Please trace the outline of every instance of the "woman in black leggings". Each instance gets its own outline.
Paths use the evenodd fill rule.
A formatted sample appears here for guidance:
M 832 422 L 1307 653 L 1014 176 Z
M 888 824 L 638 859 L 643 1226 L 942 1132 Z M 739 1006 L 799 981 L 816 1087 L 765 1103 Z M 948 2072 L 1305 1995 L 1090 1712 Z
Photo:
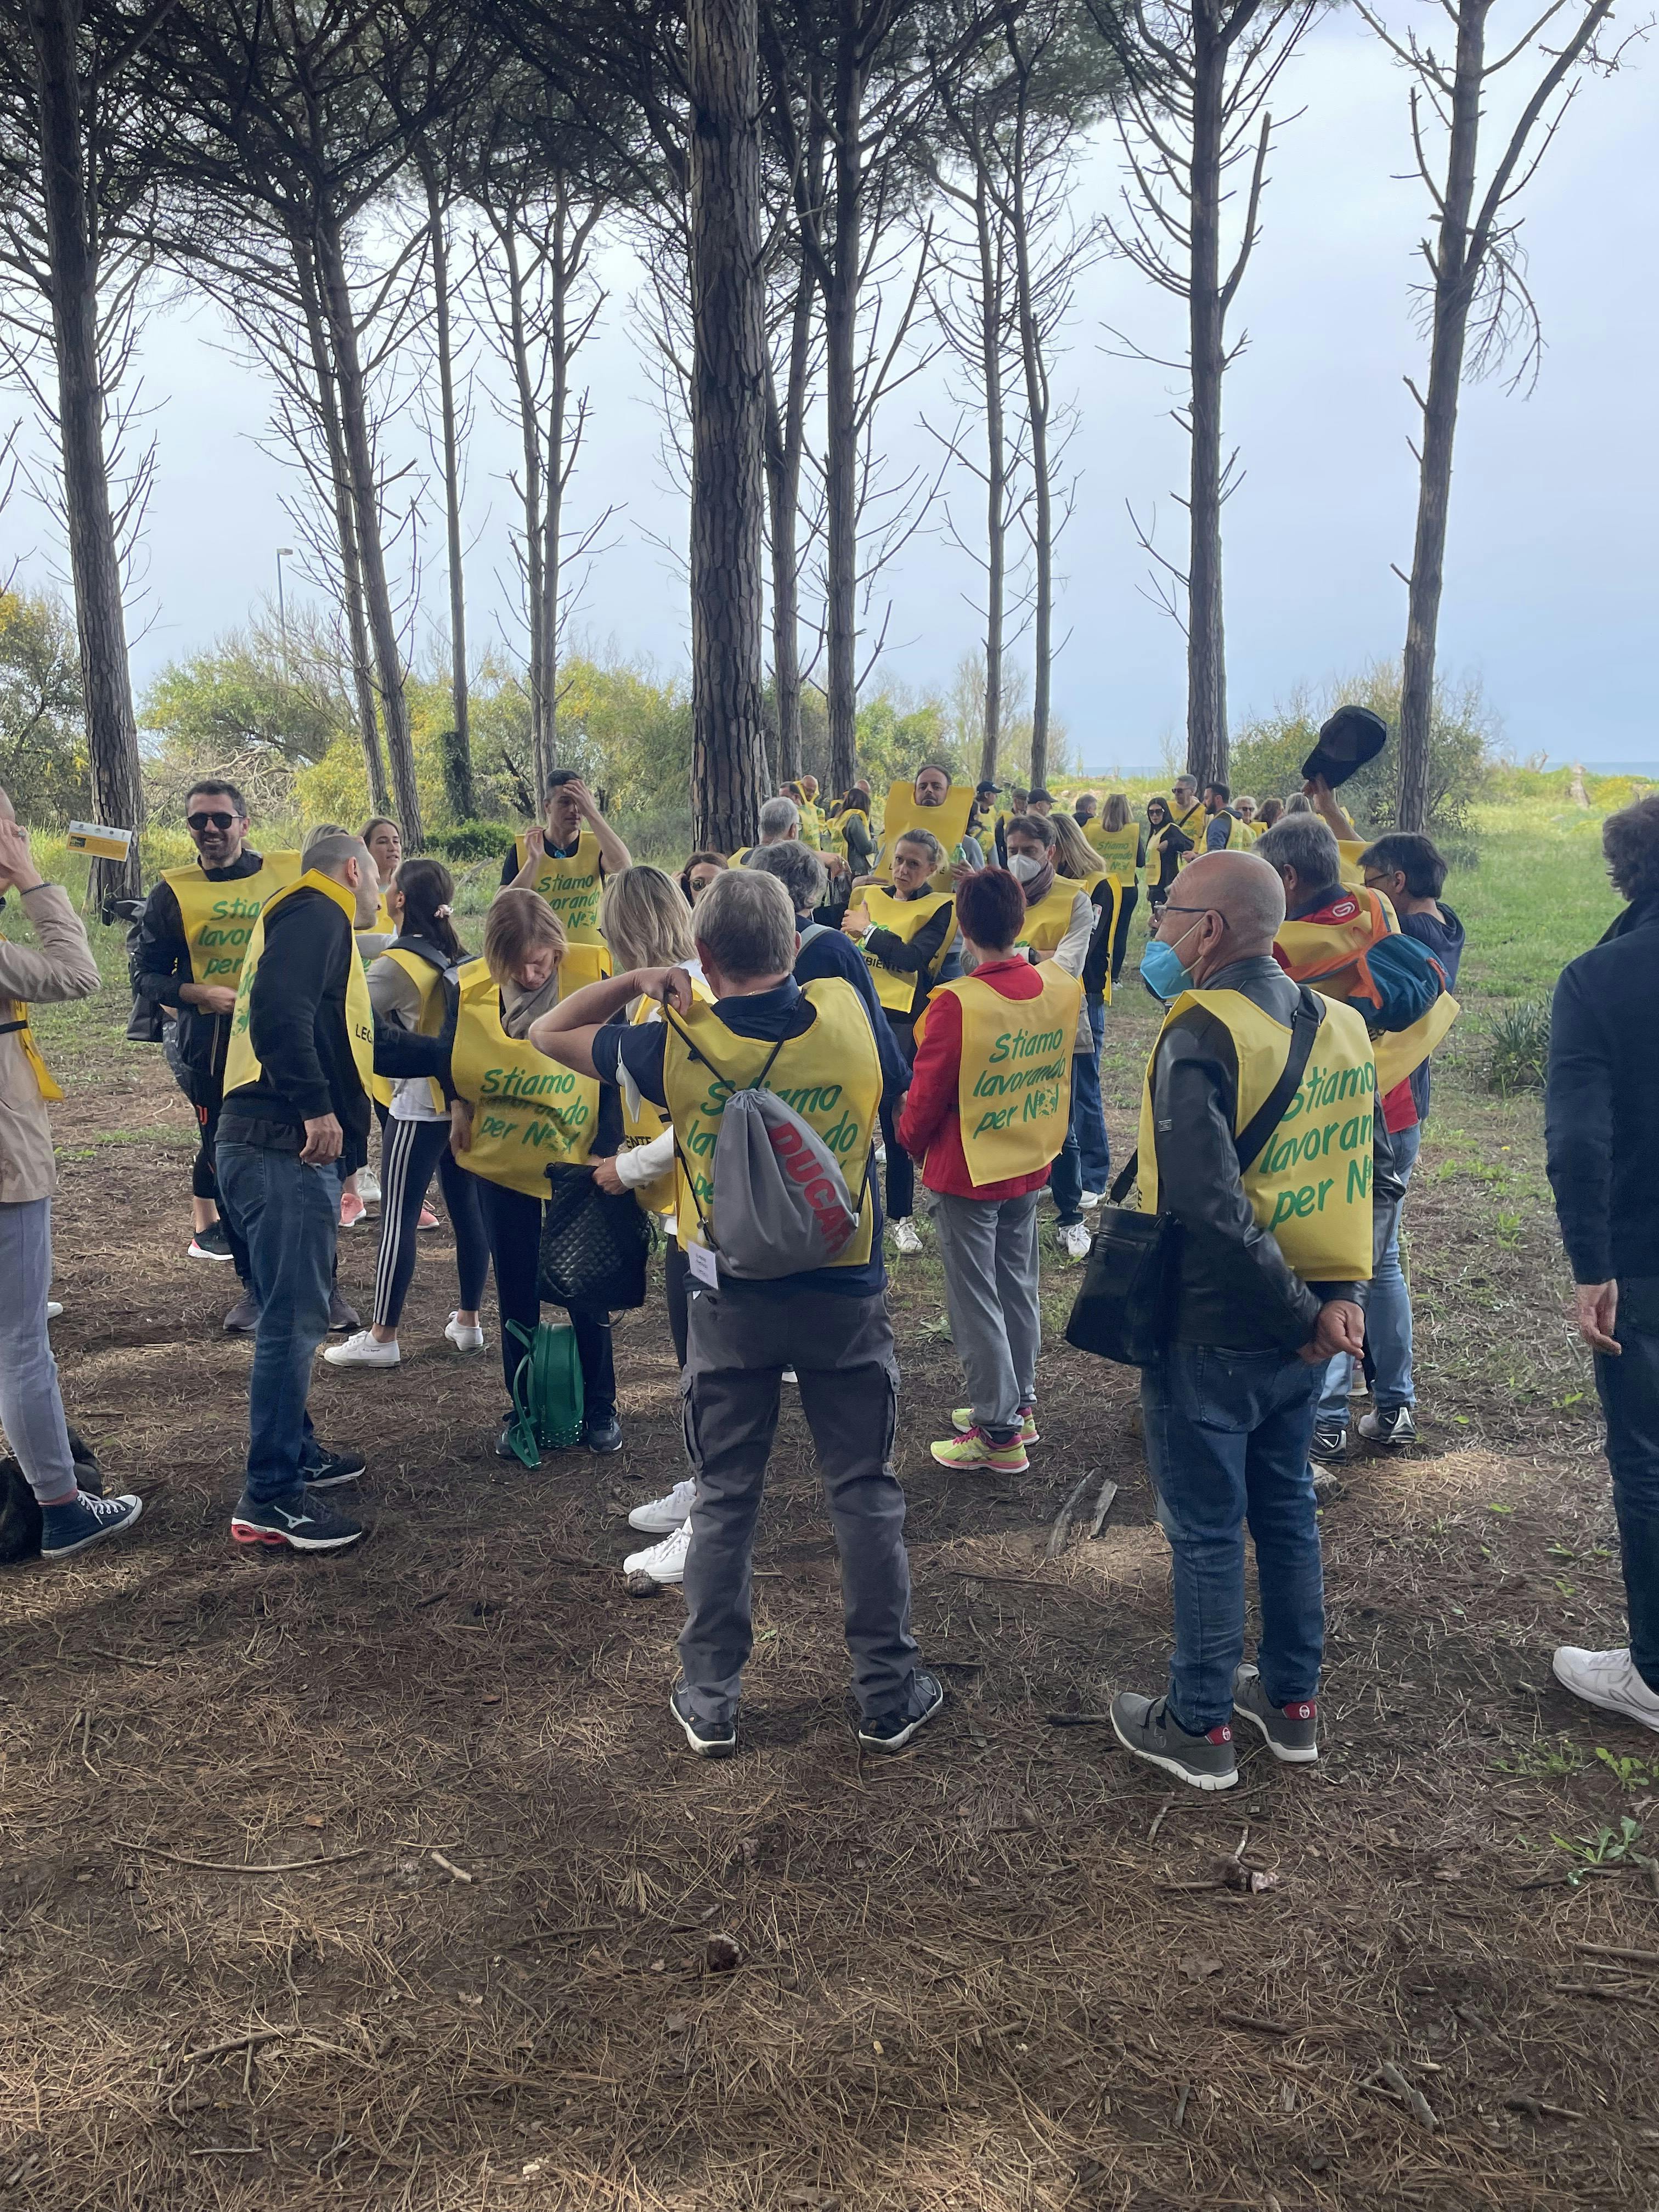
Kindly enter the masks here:
M 428 1189 L 436 1172 L 456 1240 L 459 1300 L 444 1334 L 459 1352 L 478 1351 L 484 1342 L 478 1310 L 488 1272 L 489 1255 L 476 1181 L 459 1166 L 450 1152 L 451 1111 L 441 1085 L 432 1079 L 399 1079 L 378 1103 L 382 1110 L 381 1231 L 372 1324 L 325 1351 L 325 1360 L 338 1367 L 395 1367 L 402 1362 L 398 1328 L 416 1265 L 418 1228 Z M 368 969 L 369 999 L 380 1020 L 429 1036 L 441 1031 L 458 964 L 467 957 L 450 920 L 454 884 L 448 870 L 433 859 L 402 861 L 383 897 L 398 934 Z
M 465 1178 L 476 1186 L 494 1269 L 502 1334 L 503 1375 L 510 1401 L 527 1340 L 533 1338 L 542 1310 L 539 1259 L 544 1201 L 510 1181 L 493 1178 L 474 1139 L 476 1109 L 461 1096 L 455 1101 L 453 1142 L 471 1165 Z M 497 893 L 486 918 L 483 953 L 498 1036 L 521 1042 L 536 1017 L 556 1004 L 566 939 L 561 920 L 538 895 L 526 888 L 507 887 Z M 597 1455 L 620 1451 L 623 1440 L 616 1410 L 616 1379 L 610 1314 L 579 1305 L 567 1308 L 583 1380 L 583 1445 Z M 583 1157 L 596 1167 L 617 1152 L 622 1136 L 618 1092 L 599 1085 L 598 1112 Z M 511 1441 L 518 1417 L 509 1410 L 495 1449 L 502 1459 L 518 1456 Z M 462 1028 L 471 1020 L 470 969 L 462 979 Z M 457 1090 L 466 1087 L 458 1065 Z

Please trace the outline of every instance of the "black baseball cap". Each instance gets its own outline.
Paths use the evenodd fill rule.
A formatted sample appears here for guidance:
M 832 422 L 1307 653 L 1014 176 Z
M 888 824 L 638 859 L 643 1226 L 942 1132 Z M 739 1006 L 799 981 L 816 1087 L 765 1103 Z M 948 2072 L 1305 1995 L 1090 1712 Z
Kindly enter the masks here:
M 1382 751 L 1388 739 L 1388 725 L 1379 714 L 1364 706 L 1352 704 L 1341 706 L 1321 727 L 1315 750 L 1302 764 L 1304 779 L 1322 778 L 1334 790 Z
M 982 780 L 975 785 L 975 797 L 998 795 L 1004 787 L 991 780 Z

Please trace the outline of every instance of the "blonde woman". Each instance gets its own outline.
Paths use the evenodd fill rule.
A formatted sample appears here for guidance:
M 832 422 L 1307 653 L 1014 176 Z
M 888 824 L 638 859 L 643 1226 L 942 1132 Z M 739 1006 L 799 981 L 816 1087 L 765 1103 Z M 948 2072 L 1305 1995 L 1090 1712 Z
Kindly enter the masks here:
M 467 1091 L 469 1066 L 487 1064 L 524 1045 L 532 1021 L 557 1004 L 567 938 L 558 915 L 539 894 L 526 886 L 498 891 L 486 918 L 483 963 L 464 968 L 453 1066 L 454 1089 L 451 1141 L 456 1158 L 478 1179 L 478 1191 L 496 1284 L 505 1380 L 510 1401 L 524 1347 L 510 1325 L 532 1338 L 540 1318 L 539 1255 L 544 1201 L 530 1184 L 539 1161 L 509 1145 L 489 1125 L 508 1119 L 508 1106 L 479 1118 L 479 1097 Z M 621 1450 L 610 1314 L 576 1306 L 568 1310 L 584 1384 L 583 1443 L 592 1453 L 605 1455 Z M 598 1164 L 617 1152 L 621 1130 L 613 1091 L 602 1094 L 594 1085 L 593 1113 L 578 1140 L 561 1146 L 559 1155 Z M 502 1458 L 517 1456 L 508 1439 L 516 1421 L 510 1409 L 495 1449 Z M 549 1127 L 557 1116 L 538 1107 L 537 1121 Z M 532 1073 L 552 1068 L 536 1054 Z
M 1096 916 L 1082 970 L 1085 1000 L 1074 1062 L 1070 1133 L 1054 1176 L 1058 1194 L 1065 1192 L 1074 1172 L 1079 1180 L 1080 1203 L 1087 1210 L 1102 1202 L 1109 1183 L 1109 1148 L 1102 1103 L 1099 1071 L 1104 1035 L 1105 1009 L 1111 994 L 1109 963 L 1122 887 L 1070 815 L 1054 814 L 1056 871 L 1061 878 L 1079 883 L 1089 894 Z

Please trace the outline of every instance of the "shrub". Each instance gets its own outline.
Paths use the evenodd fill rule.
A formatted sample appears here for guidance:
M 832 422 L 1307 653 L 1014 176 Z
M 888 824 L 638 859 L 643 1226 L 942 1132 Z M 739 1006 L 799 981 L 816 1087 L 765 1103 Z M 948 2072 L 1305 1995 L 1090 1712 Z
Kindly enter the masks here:
M 1340 804 L 1362 831 L 1380 831 L 1394 823 L 1399 765 L 1397 740 L 1401 680 L 1397 665 L 1379 662 L 1346 680 L 1330 685 L 1316 697 L 1302 690 L 1271 713 L 1245 724 L 1232 739 L 1229 781 L 1235 791 L 1249 791 L 1257 797 L 1287 796 L 1301 788 L 1301 763 L 1313 748 L 1320 725 L 1340 703 L 1361 703 L 1379 714 L 1389 726 L 1389 741 L 1379 755 L 1341 787 Z M 1498 725 L 1476 682 L 1455 689 L 1437 684 L 1431 725 L 1429 828 L 1442 841 L 1467 830 L 1468 806 L 1482 792 L 1490 772 Z
M 1488 1067 L 1489 1088 L 1505 1094 L 1522 1090 L 1542 1090 L 1547 1081 L 1551 1028 L 1551 1004 L 1547 999 L 1517 1003 L 1504 1010 L 1493 1024 Z
M 464 863 L 492 860 L 500 860 L 513 845 L 516 833 L 512 824 L 474 820 L 462 822 L 452 827 L 432 830 L 426 838 L 427 851 L 448 860 Z

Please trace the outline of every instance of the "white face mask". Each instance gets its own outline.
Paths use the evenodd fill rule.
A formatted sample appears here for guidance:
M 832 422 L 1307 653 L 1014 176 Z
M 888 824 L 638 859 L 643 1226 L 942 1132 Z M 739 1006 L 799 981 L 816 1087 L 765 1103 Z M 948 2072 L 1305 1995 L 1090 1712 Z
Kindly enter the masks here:
M 1045 864 L 1042 858 L 1023 852 L 1015 852 L 1009 856 L 1008 866 L 1009 872 L 1021 884 L 1030 883 L 1041 872 Z

